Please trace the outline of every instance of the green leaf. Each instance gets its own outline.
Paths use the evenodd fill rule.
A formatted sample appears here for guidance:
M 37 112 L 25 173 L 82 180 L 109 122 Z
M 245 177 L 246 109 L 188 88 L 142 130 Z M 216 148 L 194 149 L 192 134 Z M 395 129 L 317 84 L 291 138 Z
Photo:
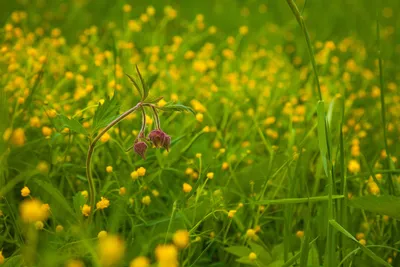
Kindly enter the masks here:
M 139 93 L 139 94 L 141 98 L 142 100 L 143 98 L 143 89 L 140 87 L 139 86 L 136 82 L 133 77 L 132 77 L 128 74 L 125 73 L 125 74 L 130 80 Z
M 66 116 L 62 114 L 58 114 L 54 119 L 53 122 L 57 131 L 61 131 L 65 128 L 68 128 L 73 131 L 79 133 L 83 134 L 87 134 L 87 131 L 78 120 L 71 118 L 73 119 L 70 119 Z
M 326 126 L 325 117 L 325 113 L 324 102 L 322 101 L 318 101 L 317 107 L 318 125 L 317 124 L 318 136 L 319 146 L 323 164 L 324 169 L 326 176 L 329 176 L 328 165 L 328 148 Z
M 180 112 L 184 111 L 191 112 L 194 116 L 195 114 L 195 113 L 193 109 L 189 107 L 185 106 L 181 104 L 180 104 L 169 103 L 162 107 L 156 107 L 159 109 L 168 112 Z
M 242 246 L 233 246 L 225 248 L 225 251 L 239 257 L 248 257 L 248 255 L 252 252 L 248 247 Z
M 99 105 L 95 113 L 93 121 L 93 133 L 106 126 L 113 120 L 118 116 L 118 113 L 120 105 L 118 104 L 115 93 L 112 98 L 106 98 L 106 99 L 103 104 L 98 103 L 100 104 Z
M 353 199 L 348 201 L 348 205 L 355 208 L 358 208 L 377 213 L 382 215 L 386 215 L 395 219 L 400 220 L 400 197 L 396 197 L 391 195 L 386 195 L 378 196 L 368 195 Z
M 143 90 L 143 94 L 142 101 L 146 99 L 149 93 L 149 89 L 146 84 L 141 74 L 137 65 L 136 66 L 136 70 L 140 79 L 142 86 Z
M 298 204 L 302 203 L 328 201 L 329 201 L 329 196 L 316 196 L 318 197 L 300 198 L 293 198 L 279 199 L 267 200 L 263 200 L 252 202 L 253 204 L 266 205 L 288 204 Z M 340 199 L 344 198 L 344 195 L 332 195 L 332 199 Z
M 378 256 L 376 254 L 366 247 L 358 242 L 358 240 L 354 237 L 344 228 L 338 223 L 334 220 L 329 220 L 329 222 L 335 229 L 343 234 L 352 240 L 357 243 L 361 250 L 371 258 L 377 262 L 385 266 L 391 267 L 391 265 L 387 262 Z
M 76 213 L 79 214 L 81 213 L 81 207 L 86 203 L 86 199 L 85 198 L 82 194 L 81 192 L 78 192 L 74 195 L 73 200 L 73 206 Z
M 32 181 L 33 181 L 51 196 L 63 209 L 71 215 L 74 216 L 75 214 L 71 207 L 66 199 L 59 190 L 50 183 L 39 179 L 32 179 Z
M 159 73 L 158 73 L 151 75 L 147 81 L 146 86 L 146 87 L 149 93 L 149 89 L 150 90 L 157 79 L 159 75 Z M 145 100 L 147 97 L 146 95 Z
M 164 98 L 161 96 L 159 97 L 151 96 L 147 98 L 145 102 L 148 103 L 157 103 L 162 99 Z

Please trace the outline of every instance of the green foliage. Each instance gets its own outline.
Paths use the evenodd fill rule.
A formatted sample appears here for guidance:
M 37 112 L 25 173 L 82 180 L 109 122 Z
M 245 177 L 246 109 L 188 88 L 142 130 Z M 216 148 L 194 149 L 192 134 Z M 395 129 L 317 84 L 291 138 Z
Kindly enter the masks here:
M 382 215 L 386 215 L 395 219 L 400 220 L 400 197 L 389 195 L 376 196 L 372 195 L 363 196 L 357 197 L 348 201 L 348 206 L 356 208 L 361 209 Z
M 74 132 L 87 135 L 87 131 L 77 119 L 71 118 L 71 119 L 66 116 L 62 114 L 57 114 L 53 121 L 55 127 L 59 132 L 67 128 Z
M 92 132 L 93 133 L 95 133 L 106 126 L 113 120 L 117 117 L 120 106 L 118 102 L 115 94 L 110 98 L 106 98 L 103 104 L 99 103 L 98 107 L 94 115 L 93 121 Z

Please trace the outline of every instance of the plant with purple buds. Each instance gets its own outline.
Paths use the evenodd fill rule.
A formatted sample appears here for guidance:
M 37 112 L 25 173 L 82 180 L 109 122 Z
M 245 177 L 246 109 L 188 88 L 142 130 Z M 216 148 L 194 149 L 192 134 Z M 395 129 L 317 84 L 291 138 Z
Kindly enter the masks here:
M 133 112 L 140 110 L 142 115 L 142 124 L 141 129 L 133 145 L 129 150 L 133 148 L 134 152 L 144 159 L 149 144 L 151 144 L 158 148 L 164 147 L 168 152 L 171 144 L 171 137 L 162 130 L 160 124 L 159 111 L 186 111 L 195 112 L 190 108 L 180 104 L 172 103 L 168 103 L 162 107 L 155 105 L 164 97 L 149 98 L 149 91 L 159 75 L 152 75 L 146 83 L 136 65 L 136 69 L 140 83 L 137 82 L 134 78 L 127 74 L 128 77 L 138 91 L 142 99 L 133 107 L 115 118 L 119 106 L 116 102 L 116 98 L 107 99 L 103 104 L 99 104 L 93 119 L 93 133 L 101 129 L 103 130 L 93 139 L 91 139 L 88 151 L 86 163 L 86 172 L 89 185 L 89 203 L 92 209 L 94 209 L 95 195 L 95 188 L 91 170 L 91 161 L 94 150 L 96 144 L 105 133 Z M 150 110 L 154 116 L 155 122 L 155 129 L 151 131 L 146 138 L 146 110 Z

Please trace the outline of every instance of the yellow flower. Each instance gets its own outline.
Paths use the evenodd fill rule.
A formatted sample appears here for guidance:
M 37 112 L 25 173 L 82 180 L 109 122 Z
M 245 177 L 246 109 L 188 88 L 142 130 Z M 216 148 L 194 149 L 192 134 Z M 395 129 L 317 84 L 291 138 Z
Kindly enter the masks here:
M 44 221 L 48 218 L 49 214 L 49 211 L 40 200 L 34 199 L 30 199 L 28 200 L 24 200 L 20 205 L 20 209 L 19 207 L 21 219 L 25 222 L 29 222 Z
M 184 183 L 183 186 L 183 191 L 186 193 L 188 193 L 192 191 L 192 186 L 190 184 L 186 183 Z
M 26 197 L 30 195 L 30 189 L 26 186 L 24 186 L 21 190 L 21 195 L 24 197 Z
M 147 170 L 143 167 L 141 167 L 137 169 L 137 172 L 138 176 L 142 177 L 143 176 L 145 175 L 146 171 Z
M 87 217 L 89 216 L 91 211 L 91 207 L 88 205 L 86 204 L 85 203 L 81 209 L 83 215 Z
M 126 188 L 125 187 L 121 187 L 119 190 L 119 195 L 123 196 L 124 195 L 126 194 Z
M 48 135 L 49 137 L 52 133 L 52 129 L 50 127 L 44 126 L 42 128 L 42 134 L 47 137 Z
M 204 117 L 202 113 L 197 113 L 196 116 L 196 120 L 199 122 L 203 122 L 203 119 Z
M 352 173 L 358 173 L 360 170 L 360 163 L 359 165 L 358 161 L 354 160 L 350 160 L 348 166 L 348 170 Z
M 83 262 L 79 260 L 69 260 L 67 264 L 66 263 L 66 267 L 83 267 L 85 266 Z
M 150 265 L 150 261 L 147 257 L 141 256 L 140 256 L 136 258 L 131 261 L 129 267 L 149 267 Z
M 208 174 L 207 172 L 207 178 L 209 179 L 213 179 L 214 177 L 214 173 L 213 172 L 209 172 Z
M 12 132 L 11 139 L 11 143 L 14 145 L 19 146 L 23 146 L 25 143 L 26 139 L 24 131 L 22 128 L 17 128 Z
M 97 202 L 96 207 L 96 208 L 101 210 L 107 208 L 108 206 L 109 208 L 110 202 L 107 198 L 101 197 L 101 200 Z
M 227 170 L 229 168 L 229 164 L 227 162 L 223 162 L 222 167 L 223 170 Z
M 137 180 L 139 176 L 137 171 L 133 171 L 130 175 L 133 180 Z
M 44 223 L 41 221 L 36 221 L 35 224 L 35 228 L 38 230 L 42 230 L 44 227 Z
M 1 249 L 0 252 L 0 264 L 3 264 L 5 261 L 5 257 L 3 255 Z
M 302 238 L 304 237 L 304 231 L 299 230 L 299 231 L 296 232 L 296 237 L 301 239 Z
M 366 244 L 366 240 L 365 239 L 361 239 L 360 241 L 359 239 L 359 243 L 363 246 L 367 245 Z
M 229 210 L 228 215 L 229 218 L 233 218 L 237 211 L 235 210 Z
M 106 237 L 108 235 L 107 231 L 103 230 L 99 232 L 97 236 L 99 239 Z
M 154 16 L 156 11 L 154 7 L 152 6 L 148 6 L 146 9 L 146 13 L 150 16 Z
M 40 161 L 37 166 L 36 169 L 40 172 L 45 174 L 48 173 L 49 169 L 49 166 L 47 162 L 45 161 Z
M 189 232 L 186 230 L 179 230 L 175 232 L 173 236 L 173 241 L 174 243 L 177 247 L 182 249 L 186 247 L 189 243 Z
M 173 245 L 172 244 L 168 244 L 166 245 L 158 245 L 155 250 L 155 252 L 156 258 L 159 264 L 159 267 L 174 267 L 178 266 L 178 259 L 177 261 L 178 252 L 177 248 Z
M 246 26 L 241 26 L 239 29 L 239 33 L 242 35 L 246 35 L 248 32 L 248 27 Z
M 256 235 L 256 233 L 254 229 L 248 229 L 246 232 L 246 236 L 250 238 L 254 238 Z
M 107 166 L 106 168 L 106 172 L 109 173 L 113 172 L 113 167 L 111 166 Z
M 148 196 L 144 196 L 142 199 L 142 203 L 145 205 L 150 205 L 151 201 L 151 200 L 150 196 L 146 195 Z
M 123 7 L 123 11 L 126 13 L 127 13 L 131 12 L 132 8 L 131 5 L 127 4 L 126 3 Z
M 177 14 L 177 11 L 170 6 L 166 6 L 164 9 L 164 13 L 167 18 L 172 20 L 172 19 L 176 18 Z
M 57 225 L 56 228 L 56 232 L 59 233 L 63 231 L 64 229 L 65 228 L 61 225 Z
M 125 252 L 125 245 L 123 240 L 122 240 L 117 236 L 111 235 L 107 235 L 106 237 L 99 239 L 98 248 L 98 252 L 100 261 L 103 267 L 116 265 L 123 257 Z
M 104 143 L 108 141 L 110 138 L 110 137 L 109 133 L 105 133 L 100 139 L 100 141 Z
M 257 257 L 256 253 L 252 252 L 251 252 L 248 257 L 249 259 L 249 260 L 253 261 L 257 259 Z
M 88 191 L 86 190 L 82 191 L 81 190 L 81 195 L 85 197 L 83 198 L 88 198 Z

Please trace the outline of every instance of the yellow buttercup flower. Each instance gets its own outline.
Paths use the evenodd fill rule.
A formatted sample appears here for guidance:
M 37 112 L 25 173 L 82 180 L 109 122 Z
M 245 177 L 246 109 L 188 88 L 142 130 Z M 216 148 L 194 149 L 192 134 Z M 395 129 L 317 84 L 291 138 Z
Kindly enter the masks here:
M 26 197 L 30 195 L 30 189 L 26 186 L 24 186 L 21 190 L 21 195 L 24 197 Z
M 28 222 L 45 221 L 49 216 L 49 211 L 40 200 L 34 199 L 30 199 L 28 200 L 24 200 L 20 205 L 20 209 L 19 207 L 21 217 L 24 222 Z
M 175 232 L 173 236 L 173 241 L 174 243 L 177 247 L 182 249 L 188 246 L 189 242 L 189 232 L 186 230 L 179 230 Z
M 107 198 L 101 197 L 101 200 L 96 203 L 96 208 L 100 210 L 104 209 L 108 207 L 109 207 L 110 203 L 110 202 Z
M 113 235 L 107 235 L 106 237 L 102 238 L 100 238 L 98 244 L 98 248 L 99 260 L 104 267 L 110 266 L 114 266 L 115 265 L 122 260 L 123 257 L 125 252 L 125 244 L 123 240 L 117 236 Z
M 171 244 L 166 244 L 168 245 L 158 245 L 155 250 L 156 258 L 159 264 L 159 267 L 177 267 L 178 265 L 178 261 L 177 259 L 178 255 L 178 251 L 176 247 L 175 246 Z
M 140 256 L 136 258 L 131 261 L 129 267 L 149 267 L 150 265 L 150 261 L 147 257 L 141 256 Z
M 91 207 L 88 205 L 86 204 L 85 203 L 81 209 L 83 215 L 87 217 L 89 216 L 91 211 Z

